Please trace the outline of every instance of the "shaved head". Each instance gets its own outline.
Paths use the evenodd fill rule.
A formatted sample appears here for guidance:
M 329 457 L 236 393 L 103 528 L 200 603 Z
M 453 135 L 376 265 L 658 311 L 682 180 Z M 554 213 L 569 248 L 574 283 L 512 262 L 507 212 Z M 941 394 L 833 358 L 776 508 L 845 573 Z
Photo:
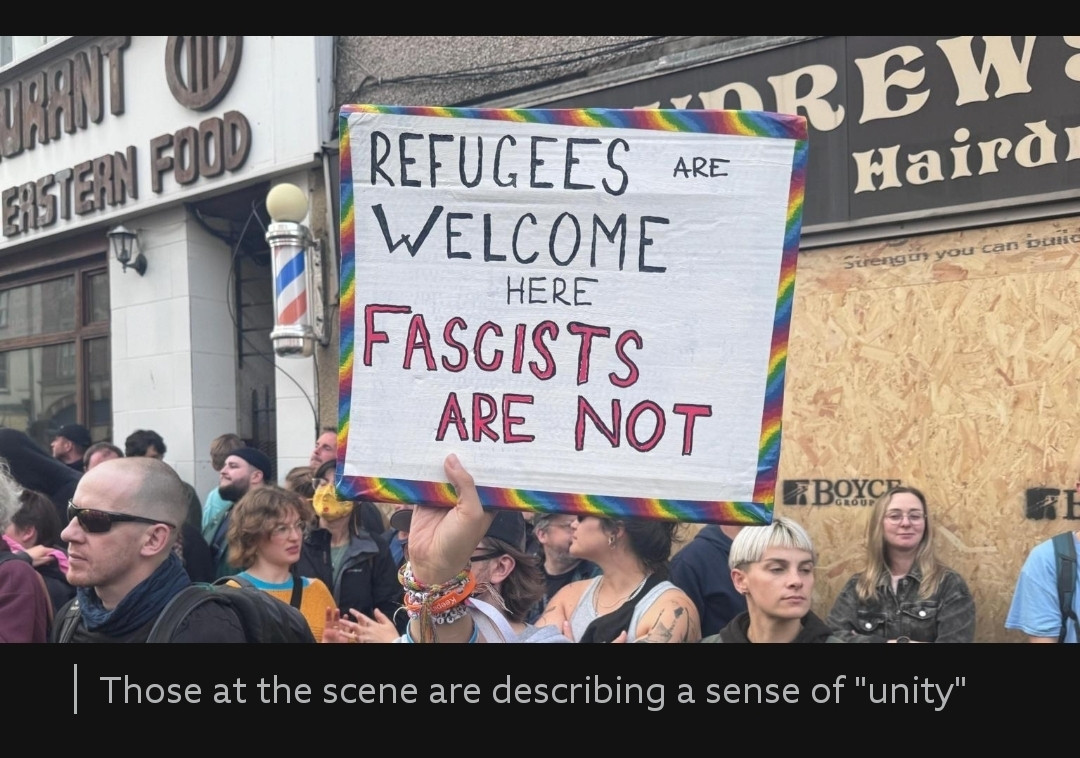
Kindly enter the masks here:
M 160 519 L 178 526 L 184 522 L 187 514 L 187 499 L 181 479 L 171 467 L 158 459 L 146 457 L 127 457 L 104 461 L 84 474 L 80 483 L 97 483 L 99 477 L 115 498 L 116 510 L 131 514 Z M 178 528 L 173 535 L 174 541 L 178 535 Z

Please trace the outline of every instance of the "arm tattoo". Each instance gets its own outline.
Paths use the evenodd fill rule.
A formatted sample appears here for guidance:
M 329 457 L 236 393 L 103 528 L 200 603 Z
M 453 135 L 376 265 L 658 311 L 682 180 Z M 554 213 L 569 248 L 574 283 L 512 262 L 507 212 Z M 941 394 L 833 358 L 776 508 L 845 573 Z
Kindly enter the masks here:
M 688 642 L 689 624 L 683 618 L 687 609 L 680 605 L 675 607 L 672 613 L 673 617 L 670 623 L 666 622 L 667 611 L 662 612 L 653 626 L 645 636 L 635 641 L 643 643 L 657 643 Z M 681 632 L 677 630 L 681 626 Z

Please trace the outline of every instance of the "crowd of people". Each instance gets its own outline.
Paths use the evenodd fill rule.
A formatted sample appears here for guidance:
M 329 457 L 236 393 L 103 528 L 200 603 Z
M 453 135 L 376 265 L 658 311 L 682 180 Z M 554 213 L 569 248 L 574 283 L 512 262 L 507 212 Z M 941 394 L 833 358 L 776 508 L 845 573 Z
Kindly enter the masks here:
M 965 643 L 975 639 L 975 604 L 964 578 L 937 559 L 931 510 L 924 494 L 914 487 L 894 487 L 868 511 L 864 568 L 849 578 L 827 614 L 811 611 L 817 555 L 807 531 L 793 519 L 776 516 L 768 526 L 707 525 L 673 556 L 679 525 L 665 521 L 484 509 L 471 475 L 452 454 L 444 462 L 445 475 L 459 497 L 453 508 L 398 504 L 391 507 L 340 498 L 336 488 L 336 429 L 321 430 L 309 463 L 286 472 L 279 487 L 271 458 L 233 433 L 216 437 L 209 452 L 220 483 L 201 498 L 164 460 L 166 442 L 153 430 L 137 430 L 120 446 L 92 441 L 84 426 L 61 427 L 48 452 L 20 431 L 0 428 L 0 642 L 136 642 L 160 639 L 160 618 L 194 584 L 220 602 L 193 603 L 168 630 L 169 642 L 250 642 L 246 611 L 216 587 L 263 595 L 279 616 L 302 630 L 302 640 L 331 643 L 630 643 Z M 1022 631 L 1032 641 L 1077 642 L 1077 594 L 1063 608 L 1058 595 L 1059 552 L 1049 540 L 1032 550 L 1019 576 L 1005 627 Z M 1076 571 L 1075 557 L 1063 571 Z

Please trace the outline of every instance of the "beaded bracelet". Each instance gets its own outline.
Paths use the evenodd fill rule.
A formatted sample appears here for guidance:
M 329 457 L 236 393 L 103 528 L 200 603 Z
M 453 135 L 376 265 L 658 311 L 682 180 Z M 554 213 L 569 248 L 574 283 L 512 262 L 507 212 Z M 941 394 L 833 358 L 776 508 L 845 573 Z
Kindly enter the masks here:
M 434 642 L 434 626 L 453 623 L 466 615 L 463 603 L 472 593 L 476 585 L 476 579 L 468 566 L 450 580 L 441 584 L 425 585 L 415 580 L 410 562 L 406 562 L 399 571 L 399 581 L 405 589 L 403 603 L 411 620 L 415 619 L 420 623 L 421 642 Z
M 472 644 L 478 642 L 478 636 L 479 632 L 478 627 L 474 621 L 472 632 L 469 639 L 467 640 L 465 644 Z M 406 625 L 405 638 L 406 643 L 418 643 L 412 636 L 409 627 Z M 462 610 L 464 611 L 465 607 L 461 606 Z
M 442 584 L 430 585 L 425 585 L 416 581 L 412 571 L 411 562 L 406 561 L 404 565 L 399 569 L 398 576 L 399 583 L 407 590 L 418 593 L 442 594 L 464 583 L 468 576 L 470 569 L 470 564 L 451 579 Z
M 462 603 L 442 613 L 436 614 L 432 614 L 430 617 L 431 622 L 438 625 L 455 623 L 467 614 L 466 606 Z
M 411 618 L 415 618 L 426 607 L 428 612 L 434 617 L 444 614 L 459 605 L 471 595 L 476 586 L 476 579 L 472 571 L 467 571 L 464 583 L 444 593 L 406 591 L 404 595 L 404 604 Z

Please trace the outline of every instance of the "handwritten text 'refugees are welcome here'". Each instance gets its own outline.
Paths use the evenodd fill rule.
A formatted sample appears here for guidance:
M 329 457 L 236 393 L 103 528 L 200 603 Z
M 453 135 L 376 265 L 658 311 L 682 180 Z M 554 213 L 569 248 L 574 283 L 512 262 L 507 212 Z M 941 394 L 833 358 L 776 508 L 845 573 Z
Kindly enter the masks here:
M 592 306 L 591 289 L 603 272 L 626 272 L 654 276 L 666 274 L 664 250 L 655 245 L 655 234 L 673 221 L 664 215 L 585 211 L 571 199 L 526 209 L 524 203 L 546 191 L 618 198 L 634 185 L 625 159 L 634 147 L 623 137 L 494 136 L 404 132 L 394 136 L 372 130 L 369 141 L 369 186 L 383 189 L 446 190 L 405 225 L 395 215 L 396 204 L 376 202 L 368 206 L 388 255 L 403 247 L 412 259 L 435 255 L 454 262 L 505 264 L 589 271 L 597 276 L 506 276 L 506 305 Z M 459 314 L 435 323 L 408 303 L 369 303 L 363 306 L 363 366 L 372 367 L 378 353 L 389 350 L 404 370 L 463 372 L 471 362 L 479 371 L 532 375 L 539 383 L 551 380 L 561 368 L 550 347 L 561 339 L 576 343 L 576 385 L 605 380 L 616 389 L 631 389 L 640 378 L 639 354 L 646 346 L 640 331 L 570 320 L 561 324 L 551 319 L 505 325 L 489 319 L 473 325 Z M 674 402 L 667 408 L 648 398 L 633 403 L 612 397 L 609 410 L 578 394 L 573 449 L 583 451 L 589 424 L 615 449 L 624 443 L 643 453 L 662 443 L 669 425 L 681 426 L 681 455 L 692 455 L 696 421 L 713 415 L 709 403 Z M 514 444 L 533 442 L 537 436 L 525 427 L 524 407 L 534 405 L 535 394 L 473 392 L 468 399 L 450 390 L 435 426 L 435 439 Z M 715 179 L 726 176 L 727 159 L 700 155 L 671 156 L 671 176 L 683 179 Z M 499 203 L 498 212 L 452 209 L 440 202 L 474 189 L 516 193 L 516 203 Z M 612 350 L 620 368 L 599 377 L 589 369 L 595 350 Z

